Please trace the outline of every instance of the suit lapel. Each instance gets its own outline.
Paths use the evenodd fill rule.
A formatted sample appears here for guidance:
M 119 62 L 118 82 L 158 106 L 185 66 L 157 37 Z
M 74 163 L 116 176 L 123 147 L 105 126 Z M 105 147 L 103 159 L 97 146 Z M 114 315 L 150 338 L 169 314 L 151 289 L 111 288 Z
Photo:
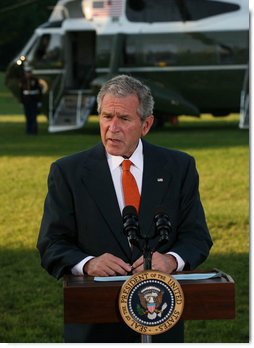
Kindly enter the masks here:
M 113 234 L 120 245 L 121 249 L 130 260 L 131 254 L 131 250 L 126 237 L 123 233 L 123 225 L 122 218 L 116 195 L 112 179 L 103 147 L 101 143 L 94 150 L 91 157 L 85 162 L 83 177 L 83 182 L 92 197 L 96 203 L 101 214 L 107 223 L 109 229 Z
M 139 217 L 141 233 L 145 235 L 150 235 L 154 233 L 154 227 L 153 218 L 156 211 L 162 205 L 163 199 L 169 188 L 169 184 L 171 180 L 171 176 L 169 173 L 169 166 L 168 159 L 166 159 L 161 151 L 156 147 L 150 144 L 143 141 L 144 161 L 144 165 L 141 200 L 140 215 Z

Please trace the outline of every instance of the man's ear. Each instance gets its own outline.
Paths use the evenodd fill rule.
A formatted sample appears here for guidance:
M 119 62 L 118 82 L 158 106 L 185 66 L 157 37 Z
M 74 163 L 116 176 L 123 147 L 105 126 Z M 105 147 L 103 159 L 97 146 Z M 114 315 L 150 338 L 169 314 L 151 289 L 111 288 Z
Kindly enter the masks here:
M 154 120 L 154 116 L 153 115 L 149 115 L 151 116 L 148 116 L 142 124 L 142 136 L 145 136 L 149 131 L 153 124 Z

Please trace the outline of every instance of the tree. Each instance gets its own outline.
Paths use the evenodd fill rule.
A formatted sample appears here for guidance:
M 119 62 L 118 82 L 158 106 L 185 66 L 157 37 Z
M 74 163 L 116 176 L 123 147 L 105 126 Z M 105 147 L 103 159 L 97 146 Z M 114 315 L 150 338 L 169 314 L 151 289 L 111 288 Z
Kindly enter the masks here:
M 0 9 L 0 20 L 1 24 L 0 31 L 0 70 L 4 71 L 8 64 L 19 52 L 31 36 L 35 28 L 47 21 L 54 6 L 58 1 L 56 0 L 1 0 Z

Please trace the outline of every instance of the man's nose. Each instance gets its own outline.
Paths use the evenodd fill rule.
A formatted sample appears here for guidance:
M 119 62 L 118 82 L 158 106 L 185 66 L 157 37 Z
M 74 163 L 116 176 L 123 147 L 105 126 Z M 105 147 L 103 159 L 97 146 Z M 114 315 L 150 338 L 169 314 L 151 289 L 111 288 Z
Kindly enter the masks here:
M 111 121 L 110 125 L 109 127 L 110 131 L 114 132 L 118 132 L 119 130 L 119 120 L 117 118 L 113 118 Z

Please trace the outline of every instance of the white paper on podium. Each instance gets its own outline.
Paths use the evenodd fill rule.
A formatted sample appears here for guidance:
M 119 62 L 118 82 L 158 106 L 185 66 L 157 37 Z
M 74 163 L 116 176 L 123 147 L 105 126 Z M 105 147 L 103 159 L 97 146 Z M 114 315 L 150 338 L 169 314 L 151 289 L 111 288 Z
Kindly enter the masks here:
M 211 272 L 213 273 L 200 273 L 184 274 L 180 274 L 170 275 L 177 280 L 202 280 L 214 278 L 221 277 L 221 273 L 215 272 Z M 94 281 L 106 282 L 111 281 L 125 281 L 131 277 L 132 276 L 111 276 L 107 277 L 94 277 Z

